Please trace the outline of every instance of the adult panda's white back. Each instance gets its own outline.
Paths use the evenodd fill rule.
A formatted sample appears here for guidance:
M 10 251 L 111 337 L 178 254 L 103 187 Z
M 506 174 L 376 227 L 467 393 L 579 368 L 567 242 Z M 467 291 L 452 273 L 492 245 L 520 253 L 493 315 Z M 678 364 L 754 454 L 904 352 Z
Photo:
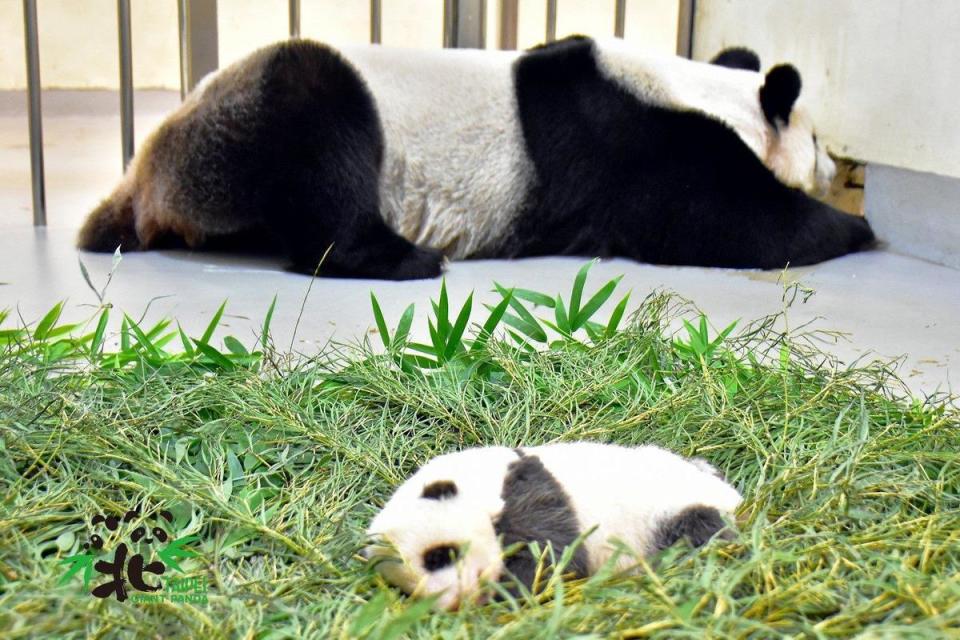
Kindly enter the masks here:
M 341 48 L 341 53 L 357 68 L 375 98 L 387 149 L 380 178 L 381 211 L 389 226 L 416 245 L 435 247 L 454 259 L 494 252 L 512 218 L 520 208 L 533 180 L 533 167 L 525 149 L 516 103 L 511 65 L 521 53 L 462 49 L 423 50 L 370 46 Z

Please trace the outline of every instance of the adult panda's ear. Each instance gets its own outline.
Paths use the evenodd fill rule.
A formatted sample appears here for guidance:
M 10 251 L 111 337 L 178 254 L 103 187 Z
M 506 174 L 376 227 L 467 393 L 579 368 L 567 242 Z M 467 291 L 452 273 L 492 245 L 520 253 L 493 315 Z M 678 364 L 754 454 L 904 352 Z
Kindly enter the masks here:
M 796 68 L 788 64 L 781 64 L 771 69 L 767 74 L 763 85 L 759 91 L 759 100 L 766 119 L 774 126 L 780 126 L 788 123 L 792 109 L 800 93 L 802 84 L 800 75 Z
M 760 58 L 753 50 L 743 47 L 731 47 L 720 51 L 710 62 L 710 64 L 730 68 L 747 70 L 759 72 L 761 68 Z

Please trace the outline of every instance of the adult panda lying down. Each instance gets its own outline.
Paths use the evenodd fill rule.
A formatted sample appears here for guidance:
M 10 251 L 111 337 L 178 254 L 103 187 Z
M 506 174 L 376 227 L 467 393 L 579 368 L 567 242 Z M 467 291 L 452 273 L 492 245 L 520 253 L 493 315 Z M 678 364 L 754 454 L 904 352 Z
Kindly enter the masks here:
M 404 279 L 435 277 L 442 271 L 444 259 L 495 258 L 547 255 L 620 256 L 657 264 L 768 268 L 815 263 L 864 248 L 874 237 L 865 220 L 841 213 L 807 195 L 825 189 L 835 171 L 797 100 L 802 82 L 795 68 L 783 64 L 762 75 L 756 55 L 744 50 L 723 52 L 713 64 L 641 55 L 622 42 L 574 37 L 522 53 L 466 50 L 421 51 L 368 46 L 335 50 L 313 41 L 295 40 L 269 46 L 205 79 L 142 146 L 115 192 L 91 213 L 79 235 L 79 247 L 93 251 L 144 250 L 180 244 L 195 248 L 244 240 L 258 246 L 274 243 L 290 258 L 292 270 L 312 274 L 331 245 L 319 274 L 329 276 Z
M 470 449 L 433 458 L 400 486 L 371 523 L 368 533 L 372 541 L 364 552 L 385 579 L 413 596 L 437 596 L 438 607 L 452 609 L 482 593 L 483 581 L 515 580 L 531 589 L 539 563 L 528 544 L 537 543 L 542 550 L 549 542 L 557 559 L 584 534 L 564 571 L 585 578 L 612 560 L 614 569 L 628 571 L 637 566 L 637 556 L 650 556 L 682 539 L 697 547 L 715 536 L 730 536 L 726 523 L 742 500 L 740 494 L 703 459 L 686 459 L 655 446 L 629 447 L 587 442 L 573 442 L 518 449 L 491 447 Z M 618 545 L 626 550 L 616 556 Z

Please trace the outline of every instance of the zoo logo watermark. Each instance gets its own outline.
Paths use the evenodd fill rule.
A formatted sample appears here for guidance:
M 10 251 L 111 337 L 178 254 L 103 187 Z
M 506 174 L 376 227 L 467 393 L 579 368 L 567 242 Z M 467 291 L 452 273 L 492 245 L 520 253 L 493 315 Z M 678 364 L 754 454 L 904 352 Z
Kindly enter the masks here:
M 145 523 L 130 531 L 128 541 L 121 541 L 113 550 L 113 559 L 96 559 L 104 549 L 104 538 L 95 532 L 83 546 L 86 552 L 70 556 L 59 562 L 68 567 L 58 584 L 65 584 L 82 571 L 83 589 L 95 597 L 103 599 L 114 597 L 120 602 L 144 603 L 171 602 L 207 604 L 207 576 L 179 576 L 171 578 L 166 584 L 158 577 L 167 575 L 168 568 L 179 575 L 185 573 L 178 561 L 199 555 L 185 546 L 198 540 L 198 536 L 188 536 L 172 540 L 163 525 L 172 523 L 172 513 L 163 509 L 154 515 L 155 526 L 149 529 Z M 116 532 L 122 524 L 142 519 L 140 509 L 131 509 L 123 517 L 96 515 L 91 521 L 91 526 L 104 525 L 109 532 Z M 94 578 L 94 572 L 111 579 L 89 589 Z M 149 581 L 148 574 L 157 577 Z M 151 555 L 149 562 L 145 554 Z M 136 593 L 129 593 L 131 587 Z

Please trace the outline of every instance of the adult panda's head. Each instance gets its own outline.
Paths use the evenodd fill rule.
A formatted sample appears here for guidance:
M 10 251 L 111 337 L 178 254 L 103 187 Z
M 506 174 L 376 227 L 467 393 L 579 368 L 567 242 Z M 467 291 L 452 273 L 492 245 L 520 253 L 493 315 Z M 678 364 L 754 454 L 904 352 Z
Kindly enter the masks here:
M 803 106 L 798 103 L 802 87 L 801 77 L 797 69 L 789 64 L 778 64 L 766 73 L 757 93 L 757 98 L 764 122 L 762 126 L 768 128 L 764 152 L 761 158 L 771 171 L 785 184 L 818 195 L 826 192 L 835 175 L 835 164 L 817 137 L 811 119 Z M 758 73 L 762 70 L 759 56 L 751 50 L 743 47 L 732 47 L 722 51 L 711 60 L 712 65 Z
M 814 195 L 825 194 L 834 176 L 835 165 L 817 136 L 811 119 L 800 98 L 802 85 L 800 74 L 791 64 L 780 64 L 762 74 L 759 56 L 749 49 L 739 47 L 722 50 L 709 64 L 676 57 L 659 57 L 643 55 L 621 40 L 597 42 L 597 58 L 602 72 L 646 103 L 671 109 L 700 112 L 729 126 L 782 183 Z
M 515 456 L 508 448 L 486 448 L 451 454 L 434 459 L 401 485 L 373 520 L 367 532 L 371 541 L 363 553 L 386 580 L 409 595 L 437 597 L 436 607 L 453 611 L 477 594 L 485 582 L 497 582 L 503 572 L 502 548 L 493 524 L 504 506 L 499 496 L 507 465 Z

